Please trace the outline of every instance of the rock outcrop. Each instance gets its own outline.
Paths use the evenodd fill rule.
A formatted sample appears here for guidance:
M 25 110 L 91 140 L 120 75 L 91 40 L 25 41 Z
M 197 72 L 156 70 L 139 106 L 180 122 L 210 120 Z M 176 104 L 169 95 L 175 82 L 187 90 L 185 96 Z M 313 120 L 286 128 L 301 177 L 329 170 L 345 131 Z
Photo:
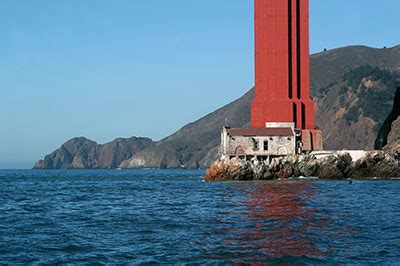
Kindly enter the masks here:
M 80 137 L 69 140 L 58 149 L 49 155 L 45 156 L 42 160 L 38 161 L 34 167 L 34 169 L 110 169 L 119 167 L 122 161 L 126 160 L 134 155 L 134 154 L 154 145 L 154 143 L 151 139 L 145 138 L 137 138 L 135 137 L 126 139 L 120 138 L 108 143 L 101 145 L 93 141 L 83 137 Z
M 360 158 L 354 161 L 350 153 L 344 152 L 340 152 L 323 155 L 300 155 L 275 158 L 268 164 L 257 160 L 249 161 L 241 160 L 236 158 L 229 160 L 218 160 L 206 171 L 205 181 L 255 180 L 263 180 L 286 179 L 304 177 L 317 177 L 321 179 L 363 179 L 376 178 L 383 179 L 400 178 L 400 152 L 390 153 L 382 151 L 367 152 Z

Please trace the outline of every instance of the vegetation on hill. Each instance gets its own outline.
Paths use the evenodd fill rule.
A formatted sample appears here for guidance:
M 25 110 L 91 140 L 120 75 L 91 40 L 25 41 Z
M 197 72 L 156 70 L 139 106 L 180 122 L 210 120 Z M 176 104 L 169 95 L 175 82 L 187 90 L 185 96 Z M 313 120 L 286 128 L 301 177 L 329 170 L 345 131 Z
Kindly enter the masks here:
M 399 73 L 395 71 L 379 67 L 380 66 L 363 65 L 355 67 L 342 75 L 340 79 L 319 90 L 316 99 L 318 107 L 317 120 L 324 133 L 325 139 L 325 147 L 329 149 L 373 149 L 375 140 L 378 132 L 389 113 L 392 108 L 393 102 L 393 95 L 395 94 L 397 78 L 399 77 Z
M 323 132 L 324 140 L 325 149 L 373 149 L 375 140 L 379 129 L 392 108 L 396 80 L 400 75 L 400 46 L 386 49 L 375 49 L 362 46 L 351 46 L 321 53 L 311 56 L 311 92 L 316 102 L 317 113 L 316 117 L 317 123 Z M 207 167 L 218 157 L 221 128 L 227 125 L 233 127 L 248 127 L 250 118 L 250 104 L 253 98 L 254 91 L 250 90 L 244 96 L 212 113 L 184 127 L 165 139 L 133 152 L 131 156 L 126 156 L 121 163 L 120 167 Z M 46 164 L 39 163 L 37 168 L 46 168 Z M 96 167 L 110 168 L 110 165 L 103 164 Z M 61 151 L 57 158 L 64 158 Z M 52 162 L 56 166 L 63 165 Z M 125 156 L 120 156 L 118 161 Z M 116 149 L 115 153 L 120 153 Z

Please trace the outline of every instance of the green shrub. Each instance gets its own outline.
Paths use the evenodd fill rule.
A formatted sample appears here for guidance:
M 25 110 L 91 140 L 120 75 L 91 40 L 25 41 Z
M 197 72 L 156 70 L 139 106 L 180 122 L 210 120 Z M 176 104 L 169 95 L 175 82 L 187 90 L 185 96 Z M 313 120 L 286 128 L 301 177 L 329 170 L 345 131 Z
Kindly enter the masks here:
M 357 122 L 358 120 L 359 114 L 360 116 L 360 111 L 358 107 L 354 106 L 350 108 L 344 116 L 344 119 L 349 122 Z
M 364 96 L 359 98 L 358 106 L 362 109 L 365 116 L 371 118 L 379 123 L 384 121 L 389 113 L 392 105 L 393 96 L 390 92 L 386 90 L 376 89 L 371 88 L 364 93 Z
M 339 95 L 342 95 L 348 92 L 349 88 L 348 87 L 343 85 L 340 89 L 339 93 L 341 94 Z
M 341 95 L 339 98 L 339 102 L 340 106 L 344 106 L 346 102 L 346 100 L 344 96 L 345 95 Z
M 379 81 L 386 86 L 391 88 L 396 86 L 396 79 L 395 74 L 385 69 L 381 69 L 378 67 L 373 67 L 369 65 L 364 65 L 366 66 L 361 66 L 354 69 L 344 74 L 342 78 L 348 85 L 354 89 L 358 88 L 358 87 L 364 78 L 368 78 L 374 81 Z

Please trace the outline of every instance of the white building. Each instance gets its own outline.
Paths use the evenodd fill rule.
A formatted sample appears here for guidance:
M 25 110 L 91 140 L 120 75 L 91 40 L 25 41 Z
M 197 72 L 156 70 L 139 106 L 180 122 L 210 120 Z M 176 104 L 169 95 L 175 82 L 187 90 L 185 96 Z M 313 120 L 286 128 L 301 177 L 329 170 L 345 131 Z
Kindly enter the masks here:
M 293 155 L 301 152 L 300 134 L 296 132 L 292 123 L 287 123 L 283 124 L 270 124 L 265 128 L 236 129 L 224 127 L 221 136 L 221 143 L 222 157 L 228 159 L 236 157 L 245 159 L 256 158 L 260 160 L 264 160 L 271 157 Z

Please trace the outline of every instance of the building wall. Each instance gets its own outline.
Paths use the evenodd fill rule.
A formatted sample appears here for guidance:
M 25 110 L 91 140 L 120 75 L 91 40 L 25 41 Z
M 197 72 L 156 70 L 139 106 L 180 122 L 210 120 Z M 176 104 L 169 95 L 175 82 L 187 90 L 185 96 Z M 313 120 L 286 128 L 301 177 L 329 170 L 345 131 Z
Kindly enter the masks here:
M 240 136 L 235 136 L 233 137 L 227 134 L 223 134 L 224 139 L 222 141 L 222 151 L 223 155 L 256 155 L 260 156 L 279 155 L 286 155 L 295 154 L 296 144 L 295 137 L 291 136 L 275 136 L 271 137 L 259 136 L 254 137 Z M 267 142 L 268 146 L 268 150 L 264 150 L 264 142 Z M 258 142 L 258 150 L 255 146 L 254 142 Z

